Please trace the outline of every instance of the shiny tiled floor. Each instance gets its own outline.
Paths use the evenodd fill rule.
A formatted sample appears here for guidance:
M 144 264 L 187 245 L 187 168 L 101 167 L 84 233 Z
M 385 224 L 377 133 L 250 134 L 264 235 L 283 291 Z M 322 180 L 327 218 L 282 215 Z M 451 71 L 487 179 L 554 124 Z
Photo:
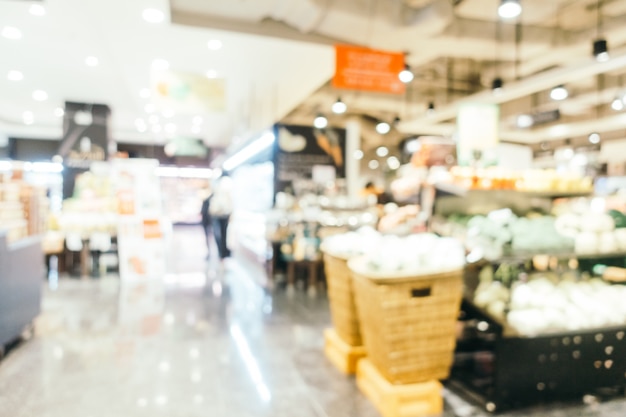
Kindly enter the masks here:
M 115 277 L 87 281 L 64 279 L 55 290 L 46 289 L 42 316 L 38 319 L 35 337 L 11 351 L 0 364 L 0 417 L 125 417 L 161 415 L 176 417 L 212 416 L 241 417 L 255 416 L 290 417 L 376 417 L 378 413 L 356 388 L 354 379 L 342 376 L 327 362 L 322 352 L 322 331 L 330 322 L 326 297 L 309 298 L 301 290 L 289 298 L 282 289 L 269 294 L 258 285 L 264 278 L 263 273 L 241 258 L 235 258 L 222 269 L 214 262 L 205 262 L 203 240 L 193 230 L 186 229 L 176 234 L 169 267 L 173 272 L 165 281 L 139 285 L 123 284 Z M 626 400 L 591 405 L 556 405 L 546 409 L 521 410 L 505 416 L 626 416 Z M 447 391 L 445 417 L 484 416 L 483 412 Z

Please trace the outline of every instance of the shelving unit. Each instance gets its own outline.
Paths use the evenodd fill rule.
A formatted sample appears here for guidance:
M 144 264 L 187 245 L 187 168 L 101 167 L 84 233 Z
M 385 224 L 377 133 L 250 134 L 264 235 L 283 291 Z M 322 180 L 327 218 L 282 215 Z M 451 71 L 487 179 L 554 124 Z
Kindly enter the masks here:
M 466 268 L 466 292 L 462 307 L 463 334 L 459 340 L 455 354 L 455 361 L 449 384 L 480 404 L 490 413 L 544 402 L 575 399 L 581 399 L 586 395 L 606 396 L 623 395 L 626 391 L 626 324 L 621 326 L 542 333 L 532 336 L 520 335 L 501 319 L 496 318 L 473 303 L 473 291 L 478 283 L 478 271 L 481 265 L 524 264 L 538 254 L 563 260 L 576 259 L 581 270 L 589 270 L 595 262 L 625 266 L 626 252 L 581 254 L 568 250 L 560 251 L 540 250 L 535 252 L 520 251 L 504 255 L 493 261 L 481 261 Z M 439 220 L 462 209 L 462 214 L 486 214 L 490 211 L 507 207 L 516 213 L 525 213 L 533 209 L 549 212 L 556 198 L 574 198 L 591 196 L 589 192 L 532 192 L 509 190 L 470 190 L 444 186 L 437 198 L 434 227 L 446 230 L 446 225 Z M 463 234 L 461 225 L 447 228 L 455 234 Z

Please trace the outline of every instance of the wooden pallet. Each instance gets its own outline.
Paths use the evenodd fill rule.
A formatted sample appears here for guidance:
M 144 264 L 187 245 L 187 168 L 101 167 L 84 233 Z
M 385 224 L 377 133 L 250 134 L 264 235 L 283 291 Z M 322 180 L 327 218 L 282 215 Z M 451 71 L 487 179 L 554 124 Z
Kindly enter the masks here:
M 352 346 L 343 341 L 334 329 L 326 329 L 324 333 L 325 343 L 324 351 L 326 356 L 335 367 L 345 374 L 350 375 L 355 375 L 358 361 L 366 356 L 366 352 L 364 346 Z
M 394 385 L 387 381 L 368 359 L 363 359 L 358 362 L 356 382 L 360 390 L 374 405 L 384 417 L 416 417 L 440 415 L 443 411 L 442 385 L 436 380 L 421 383 L 401 385 Z

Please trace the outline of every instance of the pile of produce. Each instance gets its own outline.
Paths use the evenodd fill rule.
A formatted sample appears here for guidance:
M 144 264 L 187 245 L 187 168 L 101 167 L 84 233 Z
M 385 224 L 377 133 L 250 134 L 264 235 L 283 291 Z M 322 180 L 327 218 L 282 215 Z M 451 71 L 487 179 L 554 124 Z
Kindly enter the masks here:
M 575 241 L 575 252 L 578 254 L 601 254 L 622 251 L 626 251 L 626 218 L 621 212 L 613 210 L 606 214 L 595 213 L 589 212 L 580 214 L 576 214 L 572 212 L 562 214 L 557 219 L 555 225 L 557 231 L 563 236 L 569 237 Z
M 519 282 L 515 283 L 511 290 L 498 281 L 482 282 L 475 292 L 474 303 L 488 312 L 496 319 L 506 324 L 518 334 L 528 336 L 564 331 L 572 331 L 622 325 L 626 323 L 626 286 L 611 285 L 599 279 L 579 281 L 565 279 L 561 280 L 553 280 L 547 275 L 538 275 L 527 283 Z
M 373 227 L 365 226 L 356 231 L 333 235 L 325 238 L 321 246 L 322 251 L 337 257 L 346 259 L 372 252 L 374 248 L 378 246 L 378 241 L 383 237 Z
M 465 251 L 460 241 L 452 238 L 442 238 L 428 232 L 401 237 L 391 235 L 383 236 L 363 254 L 362 272 L 382 276 L 387 275 L 391 277 L 398 274 L 407 275 L 416 275 L 433 274 L 462 268 L 465 262 Z
M 574 240 L 570 237 L 559 234 L 555 226 L 555 218 L 550 216 L 518 217 L 509 209 L 503 209 L 490 212 L 487 216 L 478 215 L 471 218 L 467 223 L 466 247 L 471 251 L 480 250 L 484 258 L 488 260 L 497 260 L 504 255 L 549 252 L 562 252 L 571 251 L 574 246 Z

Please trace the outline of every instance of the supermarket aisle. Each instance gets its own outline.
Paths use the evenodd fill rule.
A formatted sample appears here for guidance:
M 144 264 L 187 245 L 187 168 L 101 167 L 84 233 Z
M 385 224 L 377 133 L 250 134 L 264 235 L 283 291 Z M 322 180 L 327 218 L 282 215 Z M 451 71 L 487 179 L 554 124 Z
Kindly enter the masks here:
M 195 260 L 197 237 L 192 229 L 177 231 L 178 243 L 188 248 L 176 252 L 177 266 L 164 282 L 137 286 L 121 285 L 116 277 L 92 281 L 62 280 L 57 291 L 46 290 L 43 314 L 37 324 L 37 337 L 15 349 L 0 364 L 0 417 L 96 417 L 161 415 L 175 417 L 214 416 L 237 417 L 259 416 L 286 417 L 375 417 L 379 414 L 359 392 L 352 378 L 343 377 L 327 362 L 322 353 L 322 331 L 330 323 L 327 302 L 323 295 L 313 300 L 300 291 L 290 299 L 279 289 L 272 295 L 255 285 L 254 274 L 260 273 L 244 260 L 235 258 L 221 274 L 214 265 Z M 591 416 L 622 417 L 626 409 L 626 401 L 614 401 L 593 406 L 554 406 L 547 410 L 524 410 L 505 416 Z M 450 393 L 445 417 L 486 415 Z

